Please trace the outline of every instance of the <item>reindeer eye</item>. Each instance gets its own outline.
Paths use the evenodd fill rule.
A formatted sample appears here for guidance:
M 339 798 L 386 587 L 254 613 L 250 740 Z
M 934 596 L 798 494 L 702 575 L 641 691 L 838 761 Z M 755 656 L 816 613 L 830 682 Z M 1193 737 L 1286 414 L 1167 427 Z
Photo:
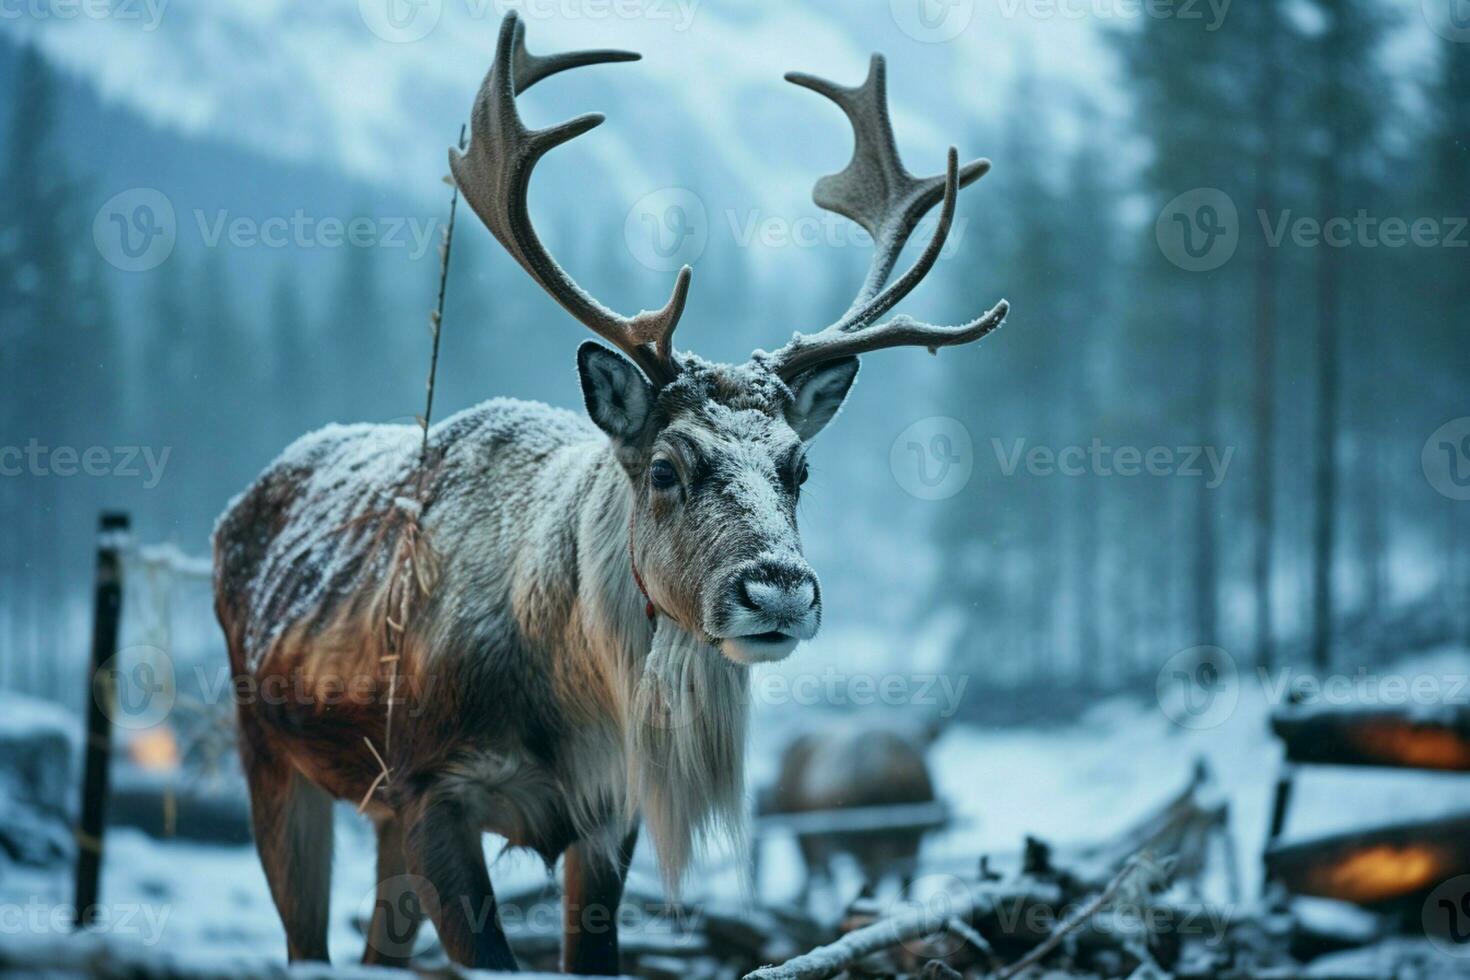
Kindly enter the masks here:
M 674 467 L 668 460 L 658 459 L 653 462 L 650 468 L 650 480 L 655 489 L 668 489 L 676 483 L 676 473 Z

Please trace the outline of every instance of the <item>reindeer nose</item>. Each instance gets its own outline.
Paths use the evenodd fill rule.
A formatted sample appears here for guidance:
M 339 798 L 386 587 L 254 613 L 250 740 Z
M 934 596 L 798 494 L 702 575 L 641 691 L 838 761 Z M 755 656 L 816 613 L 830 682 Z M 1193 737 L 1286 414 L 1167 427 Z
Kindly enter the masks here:
M 819 586 L 815 577 L 809 570 L 774 564 L 760 564 L 740 579 L 737 587 L 738 597 L 742 606 L 768 620 L 772 628 L 802 635 L 820 598 Z
M 746 665 L 778 661 L 789 655 L 800 641 L 810 639 L 818 633 L 821 616 L 820 586 L 811 570 L 800 560 L 759 559 L 742 566 L 732 577 L 728 587 L 720 591 L 717 610 L 713 617 L 721 650 L 731 660 Z

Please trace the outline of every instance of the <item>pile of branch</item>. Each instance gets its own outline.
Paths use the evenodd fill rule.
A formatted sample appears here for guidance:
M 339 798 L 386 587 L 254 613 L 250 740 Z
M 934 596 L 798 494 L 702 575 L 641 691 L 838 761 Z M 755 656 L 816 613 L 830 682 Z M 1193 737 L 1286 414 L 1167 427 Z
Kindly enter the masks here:
M 1001 965 L 995 946 L 1003 940 L 1018 940 L 1041 917 L 1051 917 L 1062 906 L 1063 892 L 1055 883 L 1023 880 L 1005 884 L 977 883 L 966 900 L 930 905 L 925 902 L 851 931 L 835 941 L 777 965 L 762 967 L 746 975 L 746 980 L 823 980 L 844 972 L 857 972 L 868 959 L 900 949 L 912 955 L 940 947 L 945 936 L 953 940 L 956 950 L 967 948 L 971 958 L 983 961 L 985 975 L 1007 980 L 1040 962 L 1123 891 L 1132 889 L 1142 864 L 1135 862 L 1079 909 L 1057 922 L 1027 953 L 1008 965 Z M 943 956 L 927 959 L 923 969 L 942 978 L 959 974 Z M 880 968 L 860 971 L 878 974 L 892 972 Z
M 654 980 L 819 980 L 843 974 L 855 978 L 923 975 L 928 980 L 1012 980 L 1044 971 L 1076 971 L 1077 976 L 1163 976 L 1182 965 L 1206 977 L 1219 966 L 1210 945 L 1224 942 L 1230 912 L 1177 897 L 1198 883 L 1213 847 L 1226 829 L 1227 812 L 1202 768 L 1185 787 L 1114 838 L 1090 847 L 1059 850 L 1031 838 L 1011 862 L 974 859 L 962 875 L 926 875 L 907 893 L 882 903 L 866 892 L 842 916 L 819 920 L 798 909 L 701 902 L 676 910 L 631 886 L 625 901 L 621 939 L 624 971 Z M 508 928 L 509 939 L 524 967 L 554 970 L 560 938 L 553 928 Z M 549 891 L 506 897 L 504 904 L 522 911 L 555 904 L 558 896 Z M 556 916 L 538 915 L 540 923 L 556 924 Z M 992 869 L 1003 864 L 1012 870 L 1003 876 Z M 1277 944 L 1284 950 L 1290 937 L 1283 934 Z
M 1438 973 L 1415 973 L 1416 964 L 1443 956 L 1425 940 L 1386 939 L 1381 919 L 1343 902 L 1285 897 L 1284 892 L 1249 906 L 1240 903 L 1228 837 L 1228 811 L 1202 766 L 1183 789 L 1118 836 L 1090 847 L 1056 850 L 1030 838 L 1015 871 L 1003 878 L 982 858 L 977 874 L 964 878 L 962 893 L 947 890 L 944 903 L 928 903 L 921 896 L 883 915 L 855 906 L 840 934 L 793 957 L 776 958 L 744 974 L 745 980 L 826 980 L 831 977 L 918 977 L 922 980 L 1028 980 L 1032 978 L 1130 977 L 1134 980 L 1288 980 L 1298 977 L 1376 978 L 1386 976 L 1470 977 L 1470 961 L 1446 962 Z M 1232 901 L 1220 906 L 1200 901 L 1202 880 L 1213 853 L 1224 857 Z
M 1001 881 L 983 873 L 968 884 L 966 899 L 934 908 L 921 902 L 883 916 L 851 916 L 842 934 L 806 952 L 745 973 L 744 980 L 809 980 L 916 977 L 920 980 L 1042 980 L 1127 977 L 1131 980 L 1292 980 L 1309 977 L 1342 980 L 1378 980 L 1383 977 L 1470 978 L 1470 959 L 1457 961 L 1425 939 L 1386 936 L 1381 919 L 1345 903 L 1316 899 L 1276 898 L 1249 906 L 1181 900 L 1170 880 L 1177 863 L 1135 854 L 1102 886 L 1052 864 L 1048 848 L 1032 840 L 1022 873 Z M 681 977 L 729 975 L 685 972 Z

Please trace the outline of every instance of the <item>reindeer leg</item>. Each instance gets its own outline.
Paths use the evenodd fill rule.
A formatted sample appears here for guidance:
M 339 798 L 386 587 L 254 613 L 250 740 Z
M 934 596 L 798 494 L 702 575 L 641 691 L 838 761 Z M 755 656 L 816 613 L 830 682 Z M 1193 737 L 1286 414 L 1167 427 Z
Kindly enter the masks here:
M 797 899 L 798 906 L 804 910 L 809 908 L 814 889 L 819 892 L 825 886 L 826 876 L 826 857 L 821 851 L 818 839 L 813 836 L 798 836 L 797 840 L 803 871 L 800 889 Z
M 259 751 L 246 732 L 242 754 L 250 794 L 252 821 L 258 854 L 286 933 L 289 961 L 314 960 L 329 961 L 327 943 L 333 832 L 330 796 L 287 764 Z
M 370 965 L 404 968 L 408 967 L 423 915 L 423 909 L 413 888 L 404 851 L 403 823 L 394 815 L 377 823 L 378 856 L 377 863 L 377 892 L 372 919 L 368 927 L 362 963 Z
M 498 920 L 498 911 L 482 849 L 480 834 L 470 823 L 461 804 L 450 797 L 424 799 L 409 822 L 404 842 L 409 871 L 423 880 L 416 882 L 422 907 L 432 919 L 447 954 L 456 963 L 467 967 L 516 972 L 518 966 Z
M 628 869 L 637 839 L 636 828 L 620 845 L 614 864 L 601 852 L 584 841 L 576 842 L 564 852 L 564 940 L 562 954 L 562 972 L 569 974 L 614 976 L 620 973 L 618 926 L 617 916 Z

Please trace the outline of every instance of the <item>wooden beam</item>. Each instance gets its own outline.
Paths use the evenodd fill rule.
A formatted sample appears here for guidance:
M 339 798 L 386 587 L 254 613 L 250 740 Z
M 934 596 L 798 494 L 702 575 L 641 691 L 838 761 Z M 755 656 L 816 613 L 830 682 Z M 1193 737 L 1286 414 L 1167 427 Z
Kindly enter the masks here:
M 1470 872 L 1470 813 L 1452 817 L 1410 822 L 1271 846 L 1265 853 L 1266 873 L 1293 893 L 1339 899 L 1367 907 L 1425 893 L 1443 881 Z
M 1299 763 L 1409 768 L 1464 772 L 1470 771 L 1470 706 L 1398 706 L 1394 707 L 1320 706 L 1284 708 L 1273 714 L 1272 729 L 1284 743 L 1287 760 Z

